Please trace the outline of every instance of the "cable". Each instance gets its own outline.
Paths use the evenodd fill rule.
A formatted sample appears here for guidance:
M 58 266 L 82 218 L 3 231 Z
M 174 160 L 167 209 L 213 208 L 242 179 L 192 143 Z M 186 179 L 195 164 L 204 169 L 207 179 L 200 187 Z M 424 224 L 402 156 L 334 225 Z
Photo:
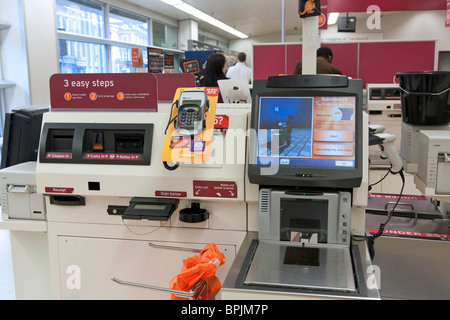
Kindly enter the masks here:
M 171 123 L 175 120 L 177 116 L 176 115 L 173 119 L 172 117 L 173 107 L 176 103 L 178 106 L 178 100 L 176 100 L 172 105 L 170 110 L 170 114 L 169 118 L 170 120 L 167 125 L 164 133 L 166 134 L 169 127 Z
M 402 186 L 397 200 L 392 210 L 390 211 L 389 211 L 387 220 L 383 223 L 381 223 L 378 232 L 374 234 L 371 236 L 367 237 L 368 247 L 369 252 L 371 259 L 372 260 L 373 260 L 375 255 L 374 246 L 375 239 L 376 239 L 382 235 L 384 231 L 386 226 L 389 222 L 402 196 L 405 184 L 405 178 L 403 172 L 404 171 L 399 171 L 399 175 L 401 176 L 402 182 Z
M 179 167 L 179 163 L 175 163 L 174 166 L 168 166 L 170 165 L 166 162 L 168 161 L 163 161 L 163 164 L 166 169 L 170 171 L 174 171 L 175 170 Z
M 169 219 L 166 221 L 161 225 L 157 227 L 153 230 L 145 233 L 139 234 L 141 233 L 137 233 L 131 230 L 128 225 L 127 225 L 122 216 L 122 221 L 123 225 L 127 228 L 129 232 L 133 233 L 133 234 L 141 236 L 150 234 L 159 230 L 160 228 L 164 227 L 168 223 Z
M 167 131 L 171 123 L 177 118 L 178 114 L 172 118 L 172 114 L 174 105 L 178 105 L 178 100 L 177 100 L 172 104 L 169 117 L 169 121 L 166 127 L 164 134 L 166 135 L 167 133 Z M 168 161 L 163 161 L 163 164 L 166 169 L 170 171 L 172 171 L 176 170 L 179 166 L 178 162 L 177 164 L 176 162 L 174 166 L 169 166 L 167 162 Z
M 389 169 L 385 175 L 378 181 L 374 183 L 369 185 L 368 188 L 368 189 L 370 192 L 372 188 L 375 184 L 376 185 L 384 180 L 389 174 L 391 172 L 390 169 Z

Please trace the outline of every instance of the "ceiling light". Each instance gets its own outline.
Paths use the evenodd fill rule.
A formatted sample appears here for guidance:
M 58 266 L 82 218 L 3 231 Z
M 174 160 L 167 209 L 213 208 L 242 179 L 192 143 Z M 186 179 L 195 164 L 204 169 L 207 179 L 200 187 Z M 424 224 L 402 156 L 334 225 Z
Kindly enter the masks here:
M 329 14 L 328 21 L 328 25 L 331 25 L 336 24 L 339 14 L 338 12 L 332 12 Z
M 160 0 L 165 3 L 166 3 L 199 19 L 221 29 L 242 39 L 248 38 L 247 35 L 235 29 L 216 19 L 195 8 L 184 2 L 180 0 Z

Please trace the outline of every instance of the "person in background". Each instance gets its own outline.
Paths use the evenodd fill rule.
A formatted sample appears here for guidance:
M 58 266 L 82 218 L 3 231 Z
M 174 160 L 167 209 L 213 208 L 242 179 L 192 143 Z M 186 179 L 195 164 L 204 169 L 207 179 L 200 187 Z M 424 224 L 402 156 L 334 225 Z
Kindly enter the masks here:
M 332 64 L 333 55 L 332 50 L 328 47 L 322 47 L 317 50 L 317 69 L 316 73 L 319 74 L 337 74 L 342 75 L 342 71 L 334 66 Z M 298 61 L 295 68 L 294 74 L 302 74 L 302 61 Z
M 229 68 L 227 73 L 226 75 L 229 79 L 236 80 L 246 80 L 250 83 L 251 83 L 252 73 L 251 68 L 248 67 L 245 62 L 246 62 L 246 55 L 244 52 L 240 52 L 237 57 L 238 61 L 234 66 Z
M 213 54 L 208 57 L 205 69 L 205 75 L 200 81 L 200 87 L 219 87 L 217 80 L 229 79 L 225 76 L 226 70 L 226 60 L 224 54 Z M 223 103 L 223 99 L 219 93 L 218 103 Z

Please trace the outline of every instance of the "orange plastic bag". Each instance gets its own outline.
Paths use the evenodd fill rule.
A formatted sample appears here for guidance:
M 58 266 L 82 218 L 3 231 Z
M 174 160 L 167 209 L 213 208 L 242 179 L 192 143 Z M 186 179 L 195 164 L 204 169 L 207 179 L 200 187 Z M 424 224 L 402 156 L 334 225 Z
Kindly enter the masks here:
M 221 284 L 219 279 L 215 275 L 217 268 L 225 263 L 225 256 L 217 248 L 216 244 L 210 243 L 199 253 L 201 254 L 183 260 L 183 265 L 181 273 L 173 278 L 170 284 L 170 288 L 176 290 L 185 291 L 187 292 L 193 289 L 200 280 L 204 280 L 206 283 L 204 290 L 199 290 L 193 297 L 194 300 L 213 300 L 221 288 Z M 187 300 L 187 298 L 176 297 L 173 293 L 170 298 L 173 300 Z

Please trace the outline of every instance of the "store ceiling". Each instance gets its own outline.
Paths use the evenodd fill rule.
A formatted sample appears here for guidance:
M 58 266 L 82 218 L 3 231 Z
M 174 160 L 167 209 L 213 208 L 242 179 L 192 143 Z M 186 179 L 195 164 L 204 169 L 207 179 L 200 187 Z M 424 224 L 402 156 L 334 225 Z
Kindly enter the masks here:
M 185 2 L 244 33 L 250 37 L 254 37 L 260 35 L 281 32 L 282 28 L 282 0 L 184 0 Z M 192 19 L 193 17 L 158 0 L 128 0 L 126 1 L 178 20 Z M 291 32 L 298 32 L 301 28 L 301 21 L 298 14 L 298 0 L 285 0 L 285 27 L 286 33 Z M 236 37 L 218 29 L 210 25 L 197 20 L 200 29 L 222 36 L 228 39 L 237 39 Z

